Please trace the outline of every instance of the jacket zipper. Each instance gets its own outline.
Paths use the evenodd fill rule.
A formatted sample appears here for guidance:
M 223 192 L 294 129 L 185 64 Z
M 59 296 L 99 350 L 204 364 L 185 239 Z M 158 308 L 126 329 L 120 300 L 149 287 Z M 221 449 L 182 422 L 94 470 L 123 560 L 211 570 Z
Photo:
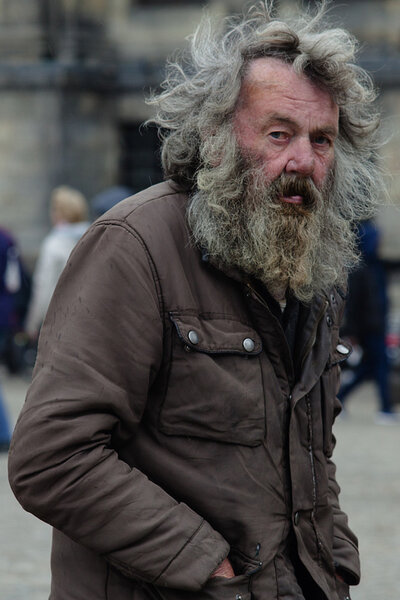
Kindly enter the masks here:
M 311 402 L 308 393 L 306 396 L 306 406 L 308 425 L 308 451 L 312 476 L 313 489 L 312 492 L 312 503 L 311 520 L 317 545 L 318 558 L 318 562 L 321 563 L 322 544 L 318 533 L 315 518 L 315 514 L 317 502 L 317 481 L 315 464 L 313 450 L 313 439 L 312 416 Z M 318 313 L 312 333 L 306 346 L 305 346 L 301 362 L 301 370 L 303 369 L 304 363 L 307 357 L 315 343 L 316 337 L 317 329 L 329 304 L 326 299 L 322 304 Z M 253 289 L 251 285 L 247 283 L 247 287 L 261 304 L 269 310 L 269 308 L 267 304 L 257 291 Z M 288 468 L 291 469 L 288 455 L 286 458 Z M 288 451 L 288 438 L 287 443 L 283 445 Z M 285 431 L 288 426 L 288 421 L 284 427 Z M 286 488 L 285 493 L 286 496 Z
M 268 312 L 271 317 L 278 323 L 279 323 L 279 319 L 273 314 L 270 307 L 261 294 L 260 294 L 252 287 L 250 283 L 245 284 L 248 289 L 248 295 L 253 294 L 255 300 L 259 302 Z M 290 356 L 290 351 L 288 345 L 288 350 Z M 286 336 L 284 336 L 285 342 L 286 340 Z M 293 362 L 292 358 L 290 362 Z M 282 325 L 281 327 L 281 328 L 283 332 Z
M 318 561 L 321 565 L 322 545 L 318 532 L 315 518 L 315 514 L 317 502 L 317 480 L 313 448 L 313 432 L 312 409 L 309 395 L 307 394 L 305 398 L 308 427 L 308 452 L 309 456 L 313 487 L 312 492 L 312 508 L 310 517 L 317 545 Z M 315 343 L 317 330 L 322 318 L 325 313 L 329 303 L 326 299 L 325 301 L 321 306 L 311 335 L 304 351 L 301 363 L 301 370 L 303 369 L 304 363 L 307 357 Z
M 245 284 L 248 289 L 261 304 L 270 312 L 271 312 L 269 307 L 265 300 L 264 299 L 250 284 L 251 283 L 247 283 Z
M 312 348 L 316 340 L 316 331 L 321 320 L 329 304 L 329 303 L 326 299 L 321 306 L 317 316 L 316 322 L 313 329 L 312 333 L 306 346 L 303 355 L 301 363 L 301 369 L 303 368 L 305 360 Z M 248 283 L 245 284 L 248 289 L 261 304 L 271 313 L 269 306 L 260 294 Z
M 290 404 L 292 396 L 291 391 L 287 397 L 287 401 L 283 417 L 282 443 L 283 459 L 286 466 L 285 470 L 286 476 L 283 485 L 283 491 L 288 514 L 288 518 L 290 518 L 291 512 L 291 481 L 290 470 L 289 447 L 289 434 L 290 412 Z M 253 294 L 255 298 L 263 307 L 267 309 L 269 314 L 271 314 L 270 308 L 264 298 L 248 283 L 246 283 L 248 290 Z
M 305 398 L 306 402 L 306 407 L 308 427 L 308 451 L 312 476 L 312 501 L 311 520 L 317 544 L 318 556 L 318 562 L 321 563 L 322 544 L 318 534 L 315 516 L 317 501 L 317 481 L 315 463 L 313 449 L 313 430 L 312 409 L 309 395 L 307 394 Z

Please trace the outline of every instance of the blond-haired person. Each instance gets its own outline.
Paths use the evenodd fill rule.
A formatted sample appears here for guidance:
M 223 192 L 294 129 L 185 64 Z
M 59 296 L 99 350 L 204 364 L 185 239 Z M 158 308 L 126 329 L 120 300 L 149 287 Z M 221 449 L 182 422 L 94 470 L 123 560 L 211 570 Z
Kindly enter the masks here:
M 33 279 L 32 295 L 26 321 L 25 328 L 31 338 L 37 338 L 41 324 L 44 318 L 53 293 L 60 275 L 67 262 L 70 253 L 89 225 L 88 218 L 88 207 L 86 199 L 80 191 L 68 186 L 59 186 L 54 189 L 51 195 L 50 206 L 50 216 L 52 224 L 52 229 L 42 242 L 38 259 L 34 270 Z

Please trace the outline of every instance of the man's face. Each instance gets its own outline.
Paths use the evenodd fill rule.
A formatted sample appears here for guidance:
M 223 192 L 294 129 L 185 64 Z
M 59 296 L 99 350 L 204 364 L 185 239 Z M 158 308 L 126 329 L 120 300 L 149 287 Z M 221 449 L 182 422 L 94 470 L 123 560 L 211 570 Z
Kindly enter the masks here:
M 291 66 L 278 59 L 268 57 L 256 59 L 251 62 L 244 80 L 234 118 L 234 130 L 238 144 L 244 157 L 254 161 L 260 166 L 265 174 L 266 183 L 271 183 L 281 175 L 296 176 L 300 178 L 310 178 L 318 189 L 322 188 L 333 166 L 334 158 L 334 144 L 338 131 L 339 110 L 329 94 L 311 82 L 307 77 L 297 75 Z M 288 194 L 279 198 L 283 202 L 300 207 L 303 203 L 303 197 L 299 193 Z

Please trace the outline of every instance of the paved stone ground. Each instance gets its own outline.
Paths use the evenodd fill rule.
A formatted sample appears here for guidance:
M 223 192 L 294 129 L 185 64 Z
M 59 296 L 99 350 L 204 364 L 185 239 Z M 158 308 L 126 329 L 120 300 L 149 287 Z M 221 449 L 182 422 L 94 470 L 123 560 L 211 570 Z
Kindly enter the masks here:
M 400 426 L 380 426 L 373 423 L 376 404 L 373 388 L 369 385 L 365 385 L 349 399 L 348 415 L 338 421 L 335 430 L 338 441 L 335 458 L 338 469 L 338 479 L 343 489 L 341 500 L 342 505 L 349 515 L 352 528 L 357 532 L 360 542 L 363 576 L 362 582 L 352 593 L 353 600 L 400 600 Z M 7 482 L 6 455 L 0 455 L 0 600 L 47 600 L 49 590 L 49 568 L 50 528 L 22 510 L 13 497 Z M 23 379 L 8 377 L 1 372 L 2 383 L 13 423 L 22 405 L 27 384 Z
M 7 455 L 2 453 L 0 459 L 0 600 L 46 600 L 49 594 L 50 582 L 49 556 L 51 537 L 51 528 L 23 510 L 15 499 L 8 485 L 7 470 Z M 0 379 L 4 395 L 8 406 L 10 418 L 14 424 L 22 406 L 27 386 L 27 381 L 19 378 L 9 377 L 2 371 L 0 375 Z

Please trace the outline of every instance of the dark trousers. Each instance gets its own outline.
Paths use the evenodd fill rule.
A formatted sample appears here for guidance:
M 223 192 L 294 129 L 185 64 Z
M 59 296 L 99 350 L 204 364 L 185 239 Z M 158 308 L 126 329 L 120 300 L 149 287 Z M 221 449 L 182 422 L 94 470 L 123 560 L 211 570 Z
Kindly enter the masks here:
M 389 373 L 389 369 L 388 360 L 386 352 L 385 339 L 383 334 L 368 334 L 359 342 L 363 351 L 363 356 L 361 361 L 354 371 L 354 377 L 340 388 L 338 396 L 343 404 L 346 398 L 351 391 L 363 382 L 371 379 L 375 381 L 378 389 L 380 404 L 380 410 L 384 412 L 392 412 L 392 408 L 390 400 L 388 377 Z

